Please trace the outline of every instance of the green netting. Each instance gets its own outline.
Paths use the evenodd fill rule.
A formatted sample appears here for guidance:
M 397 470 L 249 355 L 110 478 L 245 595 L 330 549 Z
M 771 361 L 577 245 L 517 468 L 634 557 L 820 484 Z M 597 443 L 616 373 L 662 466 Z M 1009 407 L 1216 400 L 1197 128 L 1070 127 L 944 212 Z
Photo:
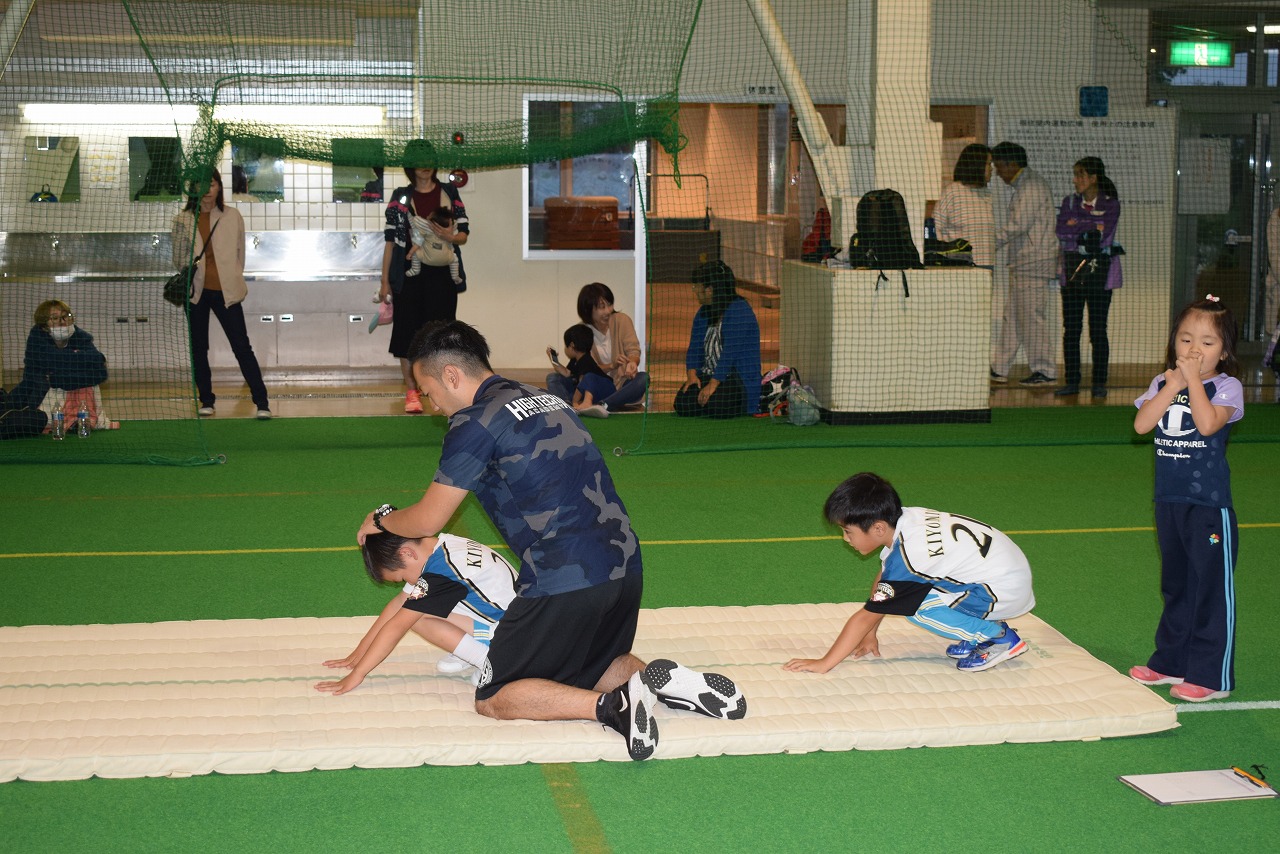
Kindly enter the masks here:
M 1277 16 L 1267 8 L 1142 7 L 1079 0 L 902 0 L 893 4 L 842 0 L 431 1 L 417 3 L 39 2 L 7 6 L 0 87 L 1 325 L 4 387 L 19 381 L 34 308 L 49 297 L 67 300 L 109 361 L 104 405 L 126 428 L 92 438 L 75 458 L 209 460 L 196 416 L 185 315 L 159 300 L 160 283 L 186 260 L 172 254 L 173 222 L 189 187 L 205 188 L 215 167 L 246 226 L 249 334 L 273 395 L 289 384 L 340 396 L 351 382 L 393 388 L 400 375 L 382 330 L 364 331 L 382 267 L 384 210 L 405 166 L 433 166 L 460 190 L 472 217 L 464 254 L 469 286 L 456 311 L 490 338 L 498 370 L 541 383 L 585 282 L 605 282 L 640 330 L 648 387 L 625 448 L 643 452 L 800 444 L 935 443 L 937 431 L 912 431 L 911 421 L 953 424 L 972 441 L 999 436 L 998 409 L 1044 409 L 1043 442 L 1056 442 L 1053 422 L 1105 409 L 1118 441 L 1127 441 L 1127 409 L 1160 369 L 1170 315 L 1192 298 L 1212 291 L 1236 311 L 1247 402 L 1271 403 L 1275 384 L 1261 361 L 1276 318 L 1277 236 L 1267 239 L 1280 143 Z M 854 270 L 841 265 L 863 195 L 887 187 L 902 194 L 910 236 L 921 253 L 966 146 L 1016 142 L 1048 186 L 1047 216 L 1075 191 L 1073 165 L 1099 157 L 1118 190 L 1124 286 L 1110 297 L 1106 377 L 1083 312 L 1078 393 L 1056 395 L 1071 380 L 1062 292 L 1049 284 L 1067 260 L 1057 254 L 1028 318 L 1017 318 L 1008 250 L 986 259 L 991 269 Z M 792 366 L 830 414 L 814 428 L 748 415 L 704 425 L 672 416 L 699 306 L 693 270 L 708 261 L 728 265 L 757 325 L 760 370 Z M 211 355 L 221 418 L 253 415 L 235 360 L 215 327 Z M 1007 227 L 1011 190 L 996 176 L 976 190 L 991 215 L 969 238 Z M 0 460 L 28 456 L 31 440 L 0 445 Z M 132 430 L 136 421 L 166 423 L 164 431 Z M 1051 382 L 1019 384 L 1039 370 Z

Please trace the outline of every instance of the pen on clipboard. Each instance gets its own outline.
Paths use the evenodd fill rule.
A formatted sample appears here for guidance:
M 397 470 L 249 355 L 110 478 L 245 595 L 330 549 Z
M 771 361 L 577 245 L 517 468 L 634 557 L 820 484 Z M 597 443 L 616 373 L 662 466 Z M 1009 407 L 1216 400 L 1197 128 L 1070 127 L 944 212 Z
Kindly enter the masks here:
M 1262 773 L 1262 766 L 1253 766 L 1253 769 L 1257 772 L 1257 776 L 1236 766 L 1231 766 L 1231 770 L 1238 776 L 1255 785 L 1261 788 L 1270 788 L 1265 781 L 1265 777 Z

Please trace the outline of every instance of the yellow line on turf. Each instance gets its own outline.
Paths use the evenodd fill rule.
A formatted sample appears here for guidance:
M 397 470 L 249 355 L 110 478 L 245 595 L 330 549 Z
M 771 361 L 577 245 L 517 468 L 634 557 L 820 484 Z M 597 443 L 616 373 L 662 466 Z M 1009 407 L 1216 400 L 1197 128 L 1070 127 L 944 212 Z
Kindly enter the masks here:
M 134 551 L 79 551 L 24 553 L 0 553 L 0 559 L 61 558 L 92 557 L 156 557 L 328 553 L 357 550 L 357 545 L 344 546 L 318 547 L 237 549 L 142 550 Z M 643 545 L 652 546 L 727 545 L 814 542 L 840 540 L 839 536 L 825 535 L 789 537 L 644 540 Z M 1155 529 L 1150 526 L 1029 530 L 1011 530 L 1004 533 L 1014 536 L 1151 532 Z M 1280 528 L 1280 522 L 1268 523 L 1242 523 L 1237 526 L 1242 529 L 1263 529 Z M 504 544 L 493 544 L 489 548 L 508 549 Z
M 545 780 L 575 854 L 608 854 L 611 850 L 603 828 L 591 805 L 574 765 L 565 763 L 549 763 L 541 766 Z

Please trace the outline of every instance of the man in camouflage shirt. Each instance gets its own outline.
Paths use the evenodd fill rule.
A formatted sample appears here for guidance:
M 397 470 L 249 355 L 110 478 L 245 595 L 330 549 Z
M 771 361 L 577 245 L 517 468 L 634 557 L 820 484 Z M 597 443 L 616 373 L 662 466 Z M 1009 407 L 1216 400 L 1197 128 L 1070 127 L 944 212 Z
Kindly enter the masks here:
M 723 719 L 743 718 L 747 703 L 732 681 L 720 675 L 698 673 L 665 659 L 646 664 L 631 654 L 643 586 L 640 544 L 599 450 L 571 407 L 556 395 L 494 375 L 488 361 L 489 347 L 479 332 L 463 322 L 431 323 L 419 332 L 409 350 L 415 379 L 434 407 L 450 417 L 438 469 L 423 499 L 402 511 L 381 507 L 366 518 L 357 539 L 380 529 L 411 537 L 436 535 L 469 495 L 474 494 L 520 562 L 516 596 L 495 632 L 476 694 L 476 711 L 498 719 L 595 720 L 622 733 L 633 760 L 652 756 L 659 734 L 651 712 L 659 699 L 669 706 Z

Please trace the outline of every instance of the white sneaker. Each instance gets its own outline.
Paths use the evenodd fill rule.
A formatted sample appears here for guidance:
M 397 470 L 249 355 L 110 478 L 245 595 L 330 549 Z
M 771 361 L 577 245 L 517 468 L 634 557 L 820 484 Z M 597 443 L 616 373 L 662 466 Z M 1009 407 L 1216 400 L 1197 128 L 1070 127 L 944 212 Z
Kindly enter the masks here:
M 671 708 L 692 711 L 711 717 L 729 720 L 738 720 L 745 717 L 747 709 L 746 699 L 731 679 L 720 674 L 697 672 L 668 659 L 657 659 L 649 663 L 641 673 L 644 683 L 663 704 Z
M 450 653 L 438 660 L 437 665 L 437 672 L 444 674 L 454 674 L 462 672 L 473 666 L 455 655 Z
M 273 416 L 270 410 L 264 408 L 262 409 L 258 409 L 255 414 L 255 418 L 260 421 L 271 420 Z
M 199 417 L 209 417 L 215 414 L 215 407 L 211 405 L 209 406 L 202 406 L 198 408 L 197 413 Z
M 578 411 L 579 417 L 604 418 L 609 418 L 609 409 L 603 404 L 594 404 Z

